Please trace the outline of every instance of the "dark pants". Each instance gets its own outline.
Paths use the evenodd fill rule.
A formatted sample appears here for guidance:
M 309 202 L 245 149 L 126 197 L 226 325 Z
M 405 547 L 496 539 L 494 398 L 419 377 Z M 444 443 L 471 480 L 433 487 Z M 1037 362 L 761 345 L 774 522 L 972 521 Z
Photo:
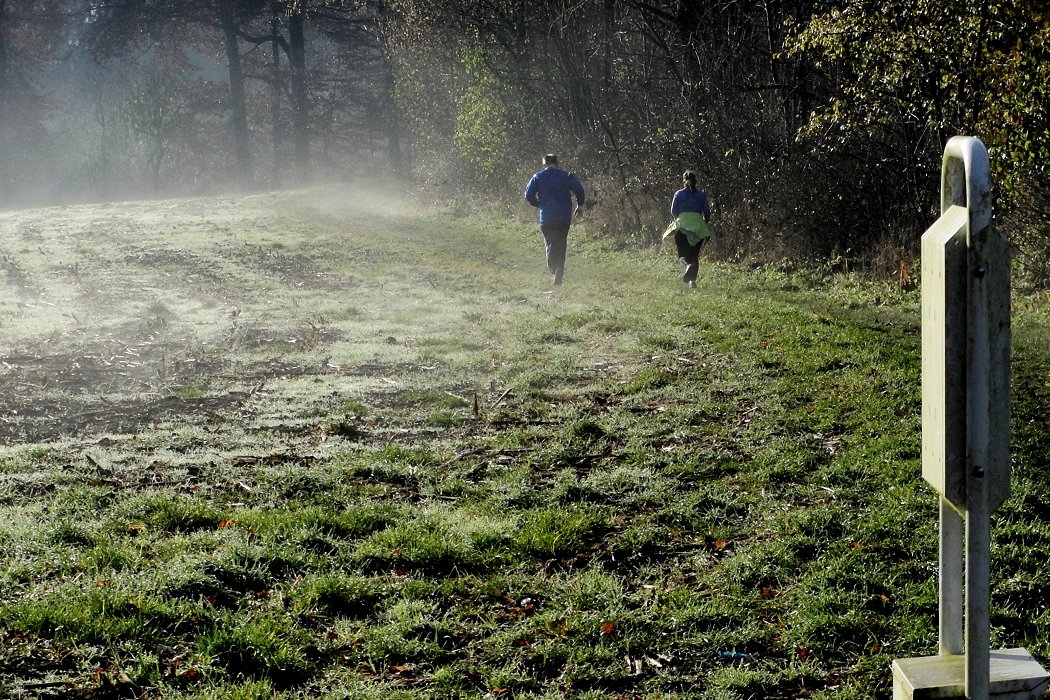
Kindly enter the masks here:
M 561 282 L 565 263 L 567 238 L 570 222 L 544 222 L 541 226 L 541 230 L 545 243 L 546 259 L 548 271 L 553 275 L 556 284 Z
M 694 282 L 697 278 L 699 267 L 698 254 L 708 239 L 704 238 L 695 245 L 690 244 L 686 235 L 681 229 L 675 232 L 675 242 L 679 258 L 685 263 L 686 269 L 683 278 L 683 282 Z

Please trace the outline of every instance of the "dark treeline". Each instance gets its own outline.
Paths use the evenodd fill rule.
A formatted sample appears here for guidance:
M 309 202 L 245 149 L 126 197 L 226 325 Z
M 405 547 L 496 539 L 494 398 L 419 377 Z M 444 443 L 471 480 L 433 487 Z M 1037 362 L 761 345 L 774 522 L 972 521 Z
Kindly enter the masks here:
M 9 204 L 31 196 L 47 200 L 299 185 L 321 179 L 392 171 L 441 197 L 513 203 L 543 152 L 555 151 L 584 179 L 597 201 L 592 226 L 625 246 L 651 244 L 666 223 L 669 198 L 683 169 L 695 169 L 716 205 L 717 254 L 743 260 L 793 260 L 897 273 L 915 257 L 918 235 L 937 213 L 941 149 L 952 134 L 973 134 L 984 140 L 992 156 L 1000 226 L 1015 245 L 1027 282 L 1042 283 L 1050 276 L 1050 16 L 1043 0 L 780 0 L 483 0 L 0 0 L 0 198 Z
M 317 177 L 349 174 L 348 162 L 369 158 L 388 136 L 397 111 L 392 102 L 394 79 L 377 22 L 382 9 L 374 3 L 330 2 L 319 0 L 0 0 L 0 199 L 9 204 L 35 199 L 44 201 L 303 185 Z

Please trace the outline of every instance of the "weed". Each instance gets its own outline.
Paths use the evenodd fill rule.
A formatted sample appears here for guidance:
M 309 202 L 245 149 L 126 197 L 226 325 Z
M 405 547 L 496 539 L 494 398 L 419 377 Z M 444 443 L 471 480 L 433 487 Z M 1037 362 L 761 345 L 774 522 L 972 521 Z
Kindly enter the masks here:
M 198 381 L 182 387 L 175 391 L 175 397 L 184 400 L 189 400 L 203 397 L 207 395 L 208 387 L 202 383 Z

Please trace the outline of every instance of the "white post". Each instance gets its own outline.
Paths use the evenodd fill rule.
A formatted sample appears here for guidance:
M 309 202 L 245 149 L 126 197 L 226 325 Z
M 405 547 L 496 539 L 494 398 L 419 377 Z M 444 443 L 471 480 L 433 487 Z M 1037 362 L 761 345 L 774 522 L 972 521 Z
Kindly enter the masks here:
M 964 653 L 964 618 L 963 614 L 964 590 L 964 519 L 945 497 L 940 497 L 939 611 L 939 654 L 943 656 L 952 655 L 960 655 Z
M 990 385 L 992 380 L 987 275 L 987 264 L 1003 264 L 1003 261 L 988 261 L 982 246 L 986 241 L 991 219 L 990 173 L 987 153 L 980 141 L 971 137 L 955 137 L 947 144 L 942 165 L 942 211 L 953 205 L 965 206 L 970 214 L 967 228 L 968 268 L 967 292 L 966 431 L 967 436 L 965 471 L 966 496 L 965 679 L 966 696 L 970 700 L 987 700 L 989 693 L 989 591 L 990 513 L 987 482 L 990 451 L 989 434 L 990 412 L 1000 408 L 989 405 Z
M 990 515 L 1009 496 L 1010 476 L 1009 441 L 1010 331 L 1010 264 L 1008 243 L 991 229 L 990 167 L 984 144 L 971 137 L 953 137 L 947 144 L 942 162 L 941 218 L 922 236 L 922 322 L 923 476 L 940 494 L 940 547 L 939 656 L 893 661 L 894 700 L 913 700 L 917 697 L 965 698 L 974 700 L 1034 698 L 1040 696 L 1050 677 L 1025 649 L 990 650 L 989 619 Z

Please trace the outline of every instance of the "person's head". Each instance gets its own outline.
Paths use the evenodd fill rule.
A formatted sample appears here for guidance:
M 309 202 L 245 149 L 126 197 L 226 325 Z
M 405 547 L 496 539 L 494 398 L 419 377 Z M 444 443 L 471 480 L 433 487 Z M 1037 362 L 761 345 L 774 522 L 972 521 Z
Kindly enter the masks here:
M 697 190 L 697 177 L 694 171 L 685 171 L 682 176 L 682 181 L 683 185 L 694 191 Z
M 548 166 L 553 166 L 558 164 L 558 160 L 556 154 L 545 154 L 542 159 L 542 163 L 545 167 Z

